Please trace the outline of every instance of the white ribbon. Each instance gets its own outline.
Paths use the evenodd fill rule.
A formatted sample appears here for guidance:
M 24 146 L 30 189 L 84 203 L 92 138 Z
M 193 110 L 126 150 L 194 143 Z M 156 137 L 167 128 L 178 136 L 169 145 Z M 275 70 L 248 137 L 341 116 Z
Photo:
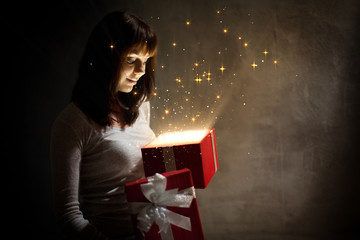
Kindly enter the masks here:
M 165 207 L 170 206 L 185 208 L 189 208 L 194 197 L 196 199 L 194 187 L 190 187 L 180 191 L 177 188 L 166 191 L 167 179 L 162 175 L 157 173 L 153 176 L 148 178 L 148 183 L 141 184 L 141 189 L 144 195 L 150 202 L 134 202 L 130 203 L 130 211 L 134 214 L 138 214 L 137 218 L 138 222 L 137 228 L 139 228 L 142 233 L 148 232 L 154 222 L 159 226 L 159 230 L 162 240 L 173 240 L 173 236 L 170 224 L 174 225 L 187 230 L 191 232 L 191 225 L 190 218 L 171 211 Z

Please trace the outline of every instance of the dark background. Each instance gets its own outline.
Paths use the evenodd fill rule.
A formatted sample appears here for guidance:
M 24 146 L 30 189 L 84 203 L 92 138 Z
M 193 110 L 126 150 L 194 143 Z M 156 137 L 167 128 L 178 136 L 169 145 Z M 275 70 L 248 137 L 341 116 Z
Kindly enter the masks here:
M 4 73 L 2 78 L 3 162 L 3 194 L 6 229 L 14 238 L 24 236 L 34 239 L 61 239 L 55 225 L 52 206 L 49 151 L 50 129 L 57 114 L 67 104 L 77 76 L 77 66 L 87 39 L 94 24 L 107 13 L 113 10 L 127 10 L 140 16 L 155 28 L 160 40 L 157 74 L 158 97 L 152 100 L 152 127 L 156 133 L 179 126 L 184 127 L 215 127 L 220 167 L 207 189 L 197 191 L 200 214 L 206 239 L 360 239 L 358 117 L 359 93 L 359 5 L 357 0 L 304 1 L 266 0 L 246 1 L 81 1 L 15 2 L 3 5 L 2 67 Z M 212 80 L 197 86 L 193 80 L 204 71 L 212 71 Z M 192 126 L 187 120 L 186 113 L 194 114 L 201 124 Z M 191 92 L 191 105 L 183 105 L 184 96 Z M 164 109 L 171 109 L 171 114 L 163 122 Z M 222 65 L 227 67 L 223 74 L 217 69 Z M 255 70 L 250 66 L 254 60 L 258 65 Z M 182 79 L 182 87 L 174 79 L 178 77 Z M 244 41 L 249 42 L 249 47 L 243 48 Z M 191 26 L 184 26 L 187 20 L 191 21 Z M 223 28 L 230 30 L 227 34 L 222 33 Z M 221 95 L 220 100 L 213 100 L 216 95 Z M 242 41 L 236 41 L 237 36 L 242 36 Z M 177 42 L 177 49 L 172 46 L 172 42 Z M 200 63 L 199 67 L 192 66 L 196 62 Z M 270 51 L 266 56 L 261 52 Z

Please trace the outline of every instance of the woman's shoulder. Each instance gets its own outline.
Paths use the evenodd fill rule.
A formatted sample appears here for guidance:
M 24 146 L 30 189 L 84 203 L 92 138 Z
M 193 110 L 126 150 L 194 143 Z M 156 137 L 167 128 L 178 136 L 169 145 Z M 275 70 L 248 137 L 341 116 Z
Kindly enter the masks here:
M 62 126 L 63 127 L 69 127 L 75 130 L 79 130 L 87 127 L 91 127 L 91 124 L 88 117 L 82 112 L 80 108 L 76 106 L 73 102 L 71 102 L 63 108 L 57 116 L 53 124 L 53 128 L 56 127 Z
M 148 122 L 150 115 L 150 103 L 149 101 L 145 101 L 140 105 L 139 109 L 140 117 L 145 118 Z
M 150 102 L 148 101 L 143 101 L 140 106 L 139 109 L 143 111 L 148 111 L 150 108 Z

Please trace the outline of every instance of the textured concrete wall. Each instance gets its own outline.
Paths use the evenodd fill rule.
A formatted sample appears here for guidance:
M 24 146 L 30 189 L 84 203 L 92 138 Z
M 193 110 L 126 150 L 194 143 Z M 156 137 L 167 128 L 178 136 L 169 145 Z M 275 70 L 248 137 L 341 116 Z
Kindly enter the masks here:
M 151 124 L 156 133 L 164 131 L 189 128 L 215 127 L 219 161 L 219 169 L 207 188 L 196 192 L 206 239 L 350 239 L 359 236 L 359 195 L 358 158 L 356 144 L 359 65 L 358 45 L 359 5 L 356 0 L 340 1 L 239 1 L 87 1 L 38 4 L 31 3 L 7 8 L 11 14 L 4 20 L 11 37 L 8 46 L 19 46 L 7 50 L 17 67 L 8 69 L 19 76 L 20 94 L 16 99 L 17 106 L 25 106 L 25 112 L 15 111 L 15 116 L 26 117 L 19 130 L 26 138 L 11 137 L 12 142 L 20 143 L 23 150 L 15 153 L 22 160 L 13 164 L 24 166 L 20 172 L 13 174 L 9 181 L 13 183 L 20 179 L 20 183 L 10 188 L 27 200 L 13 207 L 21 212 L 13 215 L 12 225 L 21 218 L 21 224 L 37 239 L 56 239 L 58 235 L 55 229 L 51 205 L 50 166 L 48 156 L 50 127 L 56 115 L 67 103 L 77 75 L 77 64 L 91 29 L 100 17 L 114 9 L 128 10 L 140 16 L 156 29 L 160 40 L 157 73 L 157 96 L 153 99 Z M 195 82 L 197 77 L 202 78 L 203 82 Z M 205 80 L 210 72 L 211 80 Z M 220 66 L 227 68 L 221 73 Z

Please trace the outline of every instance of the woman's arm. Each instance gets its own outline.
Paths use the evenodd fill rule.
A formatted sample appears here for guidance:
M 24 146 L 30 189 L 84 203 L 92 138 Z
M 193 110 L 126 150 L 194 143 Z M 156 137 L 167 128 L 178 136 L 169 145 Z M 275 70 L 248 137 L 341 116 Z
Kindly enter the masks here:
M 63 233 L 71 239 L 107 239 L 98 229 L 89 223 L 84 217 L 80 209 L 80 205 L 78 196 L 79 192 L 79 181 L 80 165 L 82 153 L 82 141 L 71 126 L 60 120 L 56 120 L 53 126 L 51 137 L 50 153 L 52 169 L 53 199 L 57 223 Z

